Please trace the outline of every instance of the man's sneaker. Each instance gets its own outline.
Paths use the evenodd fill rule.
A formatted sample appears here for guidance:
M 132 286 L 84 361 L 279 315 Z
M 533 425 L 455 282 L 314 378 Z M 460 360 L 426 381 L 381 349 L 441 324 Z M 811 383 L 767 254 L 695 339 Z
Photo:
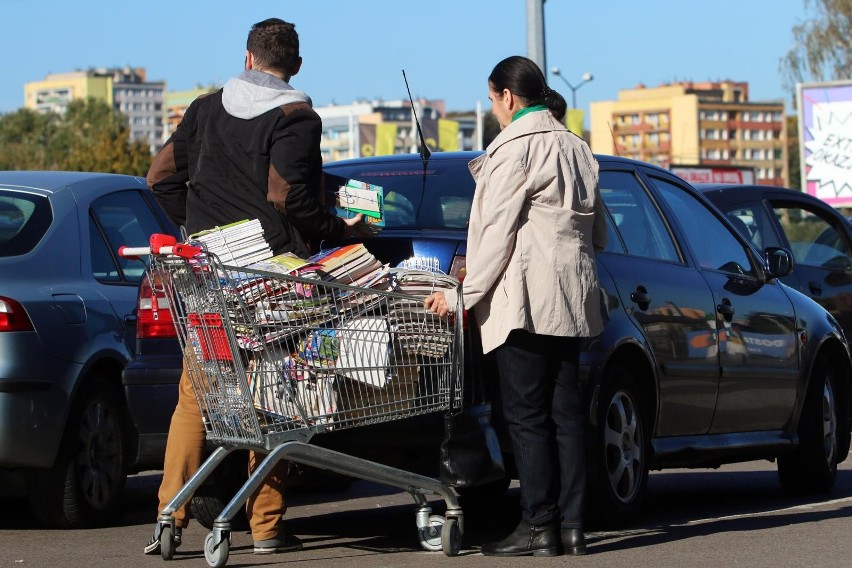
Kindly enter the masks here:
M 303 544 L 300 539 L 292 535 L 287 534 L 282 531 L 276 538 L 259 541 L 254 541 L 254 554 L 271 554 L 297 551 L 302 550 Z
M 150 540 L 144 549 L 144 554 L 151 555 L 160 554 L 160 542 L 161 528 L 158 522 L 155 526 Z M 173 533 L 174 549 L 181 545 L 182 530 L 181 527 L 173 527 Z

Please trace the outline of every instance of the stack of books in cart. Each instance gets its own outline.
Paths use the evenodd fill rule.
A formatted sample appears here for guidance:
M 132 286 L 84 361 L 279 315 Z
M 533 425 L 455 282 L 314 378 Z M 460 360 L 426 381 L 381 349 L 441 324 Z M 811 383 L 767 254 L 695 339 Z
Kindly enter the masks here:
M 211 252 L 215 252 L 226 266 L 223 290 L 231 300 L 227 304 L 238 342 L 250 361 L 248 371 L 257 409 L 268 414 L 328 425 L 366 419 L 380 407 L 389 412 L 414 405 L 425 371 L 446 356 L 453 339 L 452 327 L 423 308 L 423 297 L 436 290 L 458 287 L 457 279 L 425 270 L 391 268 L 375 257 L 363 243 L 332 248 L 305 259 L 288 253 L 272 256 L 257 221 L 248 221 L 193 236 Z

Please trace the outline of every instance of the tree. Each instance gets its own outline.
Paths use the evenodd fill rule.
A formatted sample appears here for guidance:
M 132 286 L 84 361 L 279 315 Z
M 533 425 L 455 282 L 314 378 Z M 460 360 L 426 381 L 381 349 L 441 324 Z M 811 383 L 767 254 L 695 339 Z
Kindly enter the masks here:
M 67 153 L 62 169 L 77 171 L 95 171 L 136 175 L 145 175 L 151 162 L 150 149 L 146 143 L 131 142 L 125 117 L 114 110 L 103 101 L 91 98 L 84 100 L 78 99 L 69 103 L 64 120 L 64 131 Z
M 798 124 L 798 116 L 789 114 L 786 118 L 787 134 L 788 177 L 788 187 L 795 189 L 801 189 L 801 172 Z
M 0 169 L 18 170 L 22 169 L 88 171 L 145 175 L 150 165 L 152 158 L 147 142 L 130 141 L 126 118 L 103 101 L 90 98 L 70 101 L 65 114 L 48 113 L 44 114 L 27 109 L 20 109 L 16 112 L 0 116 Z
M 500 132 L 500 126 L 498 120 L 491 112 L 484 113 L 484 120 L 483 131 L 484 129 L 483 141 L 484 147 L 487 147 L 497 136 Z
M 57 169 L 62 154 L 57 151 L 54 143 L 59 127 L 60 117 L 55 114 L 44 114 L 23 108 L 16 112 L 0 116 L 0 169 L 9 170 Z
M 815 16 L 795 26 L 792 30 L 795 42 L 794 46 L 781 61 L 781 69 L 787 87 L 792 90 L 796 83 L 809 79 L 820 81 L 846 79 L 852 77 L 852 13 L 852 0 L 804 0 L 806 9 L 814 9 Z

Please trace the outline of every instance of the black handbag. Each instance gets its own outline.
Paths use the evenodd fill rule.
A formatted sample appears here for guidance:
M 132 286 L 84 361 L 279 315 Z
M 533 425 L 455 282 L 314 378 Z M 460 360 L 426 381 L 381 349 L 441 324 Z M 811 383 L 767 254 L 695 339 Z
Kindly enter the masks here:
M 440 476 L 443 483 L 455 487 L 470 487 L 498 480 L 506 476 L 502 453 L 496 433 L 490 421 L 491 406 L 488 402 L 471 405 L 457 412 L 448 413 L 444 418 L 444 435 L 440 449 Z
M 498 480 L 506 475 L 502 452 L 496 432 L 491 422 L 491 403 L 483 401 L 455 410 L 456 385 L 452 383 L 450 394 L 450 410 L 444 417 L 444 433 L 440 449 L 440 477 L 442 482 L 452 487 L 470 487 Z M 484 396 L 478 365 L 475 360 L 472 368 L 480 387 L 479 392 Z M 477 349 L 470 354 L 477 355 Z M 470 327 L 474 325 L 472 321 Z

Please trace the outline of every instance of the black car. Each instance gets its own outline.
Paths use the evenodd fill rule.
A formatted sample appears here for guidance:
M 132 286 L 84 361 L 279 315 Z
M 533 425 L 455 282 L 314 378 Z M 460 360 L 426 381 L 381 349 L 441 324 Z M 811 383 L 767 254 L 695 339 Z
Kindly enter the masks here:
M 640 509 L 645 497 L 649 470 L 677 467 L 705 467 L 738 461 L 777 458 L 781 483 L 790 492 L 830 491 L 838 465 L 850 450 L 852 368 L 844 334 L 836 320 L 813 300 L 778 281 L 789 274 L 793 261 L 784 247 L 768 247 L 758 252 L 704 196 L 672 173 L 645 163 L 598 155 L 602 195 L 608 210 L 609 243 L 598 259 L 606 322 L 604 334 L 585 343 L 580 367 L 590 407 L 589 512 L 611 524 L 628 519 Z M 384 187 L 386 227 L 365 245 L 379 258 L 394 265 L 407 262 L 456 274 L 465 265 L 467 221 L 475 186 L 466 166 L 478 153 L 434 153 L 427 162 L 412 154 L 341 161 L 324 165 L 328 194 L 336 192 L 341 179 L 355 179 Z M 402 420 L 383 424 L 383 435 L 359 428 L 316 436 L 311 442 L 403 468 L 403 460 L 422 473 L 436 473 L 440 420 L 432 428 Z M 162 338 L 144 336 L 154 307 L 159 310 L 158 325 L 165 325 L 161 302 L 144 288 L 140 300 L 140 353 L 124 372 L 125 383 L 176 383 L 180 372 L 179 352 L 174 347 L 171 358 L 161 356 Z M 496 372 L 489 359 L 474 355 L 467 362 L 467 373 L 476 368 L 491 386 Z M 165 427 L 150 441 L 165 439 Z
M 782 278 L 783 282 L 816 300 L 837 319 L 848 339 L 852 334 L 852 224 L 838 211 L 820 199 L 807 193 L 791 189 L 771 186 L 703 184 L 696 187 L 729 217 L 729 221 L 759 250 L 767 246 L 785 247 L 792 252 L 795 268 L 791 274 Z

